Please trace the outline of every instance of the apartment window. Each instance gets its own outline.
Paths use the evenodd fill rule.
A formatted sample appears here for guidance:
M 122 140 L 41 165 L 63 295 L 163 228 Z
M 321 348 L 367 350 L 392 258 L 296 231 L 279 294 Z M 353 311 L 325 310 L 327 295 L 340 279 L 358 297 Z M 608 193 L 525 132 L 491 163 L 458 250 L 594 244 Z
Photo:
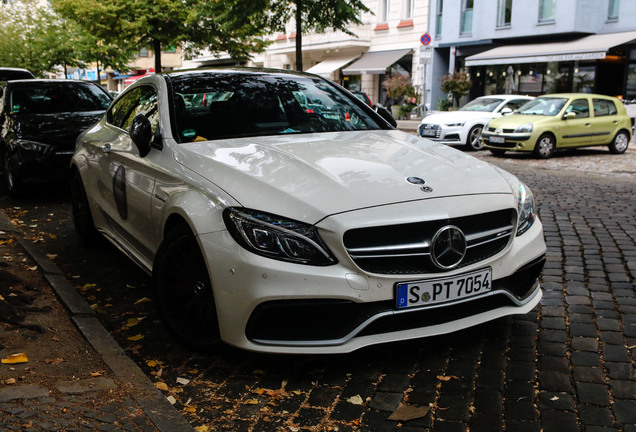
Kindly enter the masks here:
M 390 0 L 381 0 L 380 2 L 379 21 L 380 23 L 384 23 L 388 22 L 389 16 L 389 8 Z
M 618 20 L 619 6 L 620 3 L 619 0 L 609 0 L 608 19 L 608 20 L 613 21 L 614 21 Z
M 436 23 L 436 37 L 441 37 L 442 35 L 442 27 L 443 5 L 443 0 L 437 0 L 437 4 Z
M 473 10 L 473 6 L 474 0 L 462 0 L 461 23 L 461 34 L 468 34 L 472 33 Z
M 512 0 L 498 0 L 498 10 L 497 27 L 509 27 L 511 23 Z
M 556 0 L 540 0 L 539 15 L 539 22 L 545 22 L 554 21 L 555 17 Z
M 403 15 L 402 19 L 405 20 L 414 18 L 413 17 L 413 10 L 414 0 L 403 0 Z

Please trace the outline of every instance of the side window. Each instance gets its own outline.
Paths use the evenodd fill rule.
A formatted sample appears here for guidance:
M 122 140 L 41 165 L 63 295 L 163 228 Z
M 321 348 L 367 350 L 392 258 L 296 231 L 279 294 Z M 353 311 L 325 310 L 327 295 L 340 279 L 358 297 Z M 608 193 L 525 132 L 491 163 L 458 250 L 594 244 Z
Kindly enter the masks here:
M 157 96 L 154 88 L 149 86 L 142 86 L 131 91 L 120 99 L 108 112 L 108 122 L 124 130 L 128 131 L 135 115 L 142 113 L 148 117 L 154 129 L 158 123 Z
M 616 106 L 613 101 L 606 100 L 602 99 L 593 99 L 593 103 L 594 115 L 595 117 L 613 115 L 617 115 L 617 110 Z
M 528 102 L 528 100 L 526 99 L 517 99 L 509 101 L 505 104 L 505 108 L 508 108 L 514 111 L 516 110 L 524 104 Z
M 576 113 L 576 118 L 585 118 L 589 117 L 589 104 L 587 99 L 576 99 L 569 105 L 565 112 L 566 114 L 572 112 Z

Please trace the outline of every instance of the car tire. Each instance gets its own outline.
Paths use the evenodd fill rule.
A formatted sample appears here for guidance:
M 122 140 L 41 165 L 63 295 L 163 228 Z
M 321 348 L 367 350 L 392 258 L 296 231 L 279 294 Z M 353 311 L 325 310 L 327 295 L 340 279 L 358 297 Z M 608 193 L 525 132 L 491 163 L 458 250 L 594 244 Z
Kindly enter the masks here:
M 71 205 L 73 221 L 76 234 L 81 244 L 85 246 L 95 246 L 102 239 L 94 224 L 90 207 L 80 174 L 77 170 L 73 170 L 70 180 L 70 185 Z
M 17 197 L 21 195 L 22 187 L 22 183 L 19 177 L 16 173 L 13 164 L 9 155 L 5 151 L 2 155 L 2 164 L 3 176 L 6 189 L 9 196 L 13 197 Z
M 617 133 L 609 147 L 610 152 L 614 154 L 620 154 L 624 153 L 627 149 L 629 144 L 629 135 L 626 131 L 622 130 Z
M 160 246 L 153 267 L 153 280 L 154 298 L 164 323 L 172 334 L 184 345 L 197 352 L 211 352 L 220 344 L 220 335 L 214 295 L 206 264 L 198 243 L 194 235 L 187 225 L 180 225 L 168 232 Z
M 492 155 L 498 157 L 499 157 L 503 156 L 506 152 L 506 150 L 498 149 L 489 149 Z
M 483 126 L 477 125 L 471 128 L 467 136 L 466 147 L 470 150 L 477 151 L 483 149 L 483 143 L 481 139 L 481 135 Z
M 556 142 L 554 136 L 546 133 L 541 135 L 537 141 L 535 145 L 533 153 L 536 158 L 543 159 L 547 159 L 551 157 L 554 153 L 556 146 Z

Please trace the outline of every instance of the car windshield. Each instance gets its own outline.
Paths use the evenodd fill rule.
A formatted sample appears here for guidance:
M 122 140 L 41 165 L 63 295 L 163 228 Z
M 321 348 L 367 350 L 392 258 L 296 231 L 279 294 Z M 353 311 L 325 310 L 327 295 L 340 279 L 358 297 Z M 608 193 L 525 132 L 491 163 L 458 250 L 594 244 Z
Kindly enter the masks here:
M 539 97 L 523 105 L 517 110 L 517 114 L 552 116 L 556 116 L 564 106 L 568 100 L 567 98 L 553 97 Z
M 63 81 L 59 83 L 53 82 L 34 82 L 12 87 L 9 101 L 12 114 L 53 114 L 65 112 L 77 112 L 100 111 L 107 109 L 111 101 L 107 93 L 95 85 L 87 83 L 72 83 Z
M 458 110 L 467 111 L 478 111 L 493 112 L 501 103 L 504 100 L 500 98 L 478 98 L 463 106 Z
M 323 79 L 281 74 L 265 74 L 229 72 L 209 73 L 190 73 L 171 77 L 172 96 L 174 107 L 177 141 L 184 142 L 252 136 L 337 131 L 370 130 L 383 128 L 370 113 L 361 108 L 351 97 Z

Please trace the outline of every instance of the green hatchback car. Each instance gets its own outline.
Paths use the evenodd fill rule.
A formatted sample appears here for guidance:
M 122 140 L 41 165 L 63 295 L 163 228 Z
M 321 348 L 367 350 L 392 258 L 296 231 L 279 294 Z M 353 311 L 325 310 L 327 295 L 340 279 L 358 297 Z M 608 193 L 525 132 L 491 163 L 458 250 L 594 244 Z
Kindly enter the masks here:
M 626 152 L 632 134 L 631 121 L 627 114 L 623 103 L 616 98 L 602 95 L 578 93 L 562 93 L 541 96 L 523 105 L 514 114 L 491 120 L 484 128 L 481 135 L 484 146 L 496 155 L 502 155 L 507 151 L 533 152 L 537 158 L 549 158 L 557 150 L 577 147 L 607 145 L 611 153 L 618 154 Z

